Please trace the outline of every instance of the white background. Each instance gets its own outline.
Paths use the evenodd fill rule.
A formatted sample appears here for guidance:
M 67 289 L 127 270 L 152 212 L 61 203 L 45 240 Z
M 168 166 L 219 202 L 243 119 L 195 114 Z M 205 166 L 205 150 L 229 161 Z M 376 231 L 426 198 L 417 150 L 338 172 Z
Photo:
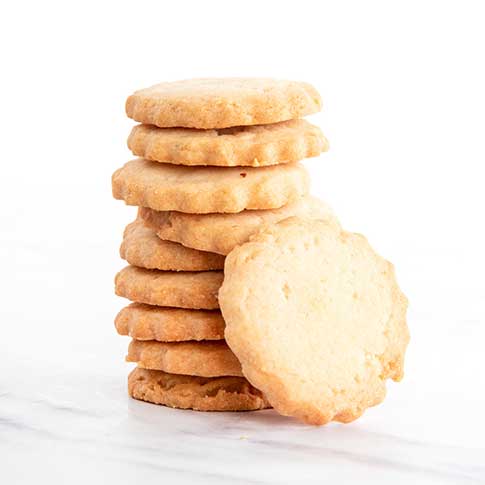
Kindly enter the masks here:
M 245 417 L 247 430 L 288 441 L 288 448 L 267 458 L 284 475 L 270 474 L 249 441 L 243 450 L 224 445 L 253 466 L 241 467 L 230 452 L 224 459 L 237 479 L 284 482 L 304 476 L 309 481 L 332 477 L 336 480 L 416 480 L 419 484 L 484 480 L 483 455 L 483 386 L 484 299 L 485 27 L 483 1 L 340 1 L 246 2 L 10 2 L 0 6 L 1 86 L 0 305 L 0 445 L 7 472 L 20 483 L 35 476 L 56 481 L 116 477 L 120 479 L 170 477 L 172 481 L 206 481 L 199 473 L 207 463 L 212 483 L 230 474 L 211 445 L 212 426 L 230 427 L 232 417 L 184 413 L 130 403 L 125 394 L 125 377 L 130 367 L 122 362 L 127 341 L 116 335 L 111 320 L 124 303 L 113 295 L 113 276 L 124 265 L 117 255 L 122 230 L 136 212 L 111 198 L 110 174 L 130 158 L 125 141 L 133 122 L 124 116 L 124 100 L 132 91 L 165 80 L 219 76 L 264 76 L 309 81 L 323 94 L 324 112 L 310 119 L 321 126 L 331 144 L 331 151 L 306 163 L 313 177 L 313 192 L 329 201 L 347 229 L 364 233 L 379 252 L 396 264 L 399 282 L 410 300 L 409 324 L 412 336 L 403 384 L 390 386 L 389 399 L 356 423 L 306 431 L 272 417 L 262 424 Z M 115 448 L 125 442 L 165 447 L 182 439 L 185 423 L 195 435 L 199 428 L 209 441 L 193 442 L 194 453 L 182 448 L 177 458 Z M 316 446 L 293 462 L 291 442 Z M 125 459 L 137 453 L 143 470 L 116 463 L 116 455 Z M 317 447 L 331 436 L 344 458 Z M 70 408 L 92 413 L 97 419 L 64 414 Z M 159 443 L 168 417 L 172 427 L 166 442 Z M 404 441 L 383 446 L 382 435 Z M 21 467 L 27 453 L 32 467 Z

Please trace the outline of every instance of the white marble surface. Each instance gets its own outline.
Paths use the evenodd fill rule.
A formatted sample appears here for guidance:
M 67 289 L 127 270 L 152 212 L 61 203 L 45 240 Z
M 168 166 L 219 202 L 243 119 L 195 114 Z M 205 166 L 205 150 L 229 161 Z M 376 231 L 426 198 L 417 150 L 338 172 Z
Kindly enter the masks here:
M 413 274 L 422 291 L 412 290 L 409 318 L 412 338 L 407 357 L 405 380 L 399 384 L 389 383 L 387 400 L 351 425 L 332 424 L 319 428 L 304 425 L 269 411 L 249 413 L 202 413 L 175 410 L 130 400 L 126 394 L 126 376 L 131 366 L 122 362 L 127 340 L 116 335 L 112 323 L 113 316 L 123 302 L 112 295 L 112 275 L 120 264 L 115 255 L 97 268 L 94 279 L 87 259 L 95 254 L 98 261 L 114 247 L 85 244 L 83 257 L 80 247 L 71 246 L 79 256 L 74 262 L 62 247 L 8 246 L 3 264 L 16 264 L 16 277 L 3 290 L 7 296 L 1 312 L 0 453 L 2 483 L 124 483 L 163 481 L 170 483 L 409 483 L 428 484 L 485 482 L 484 410 L 483 347 L 485 332 L 479 306 L 468 306 L 466 312 L 459 312 L 462 301 L 443 301 L 443 307 L 425 309 L 423 303 L 441 299 L 437 292 L 426 294 L 425 272 L 408 265 L 402 280 Z M 29 295 L 29 301 L 22 302 L 15 298 L 20 294 Z

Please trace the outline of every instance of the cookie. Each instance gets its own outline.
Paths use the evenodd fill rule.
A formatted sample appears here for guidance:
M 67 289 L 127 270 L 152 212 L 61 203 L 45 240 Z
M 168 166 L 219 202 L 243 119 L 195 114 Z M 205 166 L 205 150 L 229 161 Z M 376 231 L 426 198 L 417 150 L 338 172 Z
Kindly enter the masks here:
M 158 307 L 139 303 L 132 303 L 120 311 L 115 320 L 115 327 L 120 335 L 127 335 L 138 340 L 153 340 L 169 342 L 175 341 L 204 340 L 223 340 L 225 324 L 220 311 L 214 310 L 191 310 L 187 309 Z
M 224 257 L 218 254 L 195 250 L 176 243 L 160 239 L 153 230 L 147 227 L 142 220 L 138 219 L 126 227 L 120 249 L 120 256 L 132 265 L 149 269 L 156 269 L 168 271 L 197 271 L 216 270 L 223 269 L 224 265 Z
M 268 209 L 280 207 L 306 194 L 309 189 L 309 175 L 300 163 L 291 163 L 258 168 L 250 167 L 187 167 L 153 162 L 141 159 L 136 159 L 127 163 L 113 174 L 112 181 L 113 196 L 117 199 L 124 200 L 126 204 L 147 207 L 161 211 L 173 210 L 192 213 L 231 212 L 239 212 L 245 209 Z
M 247 241 L 251 235 L 257 232 L 267 224 L 272 224 L 292 216 L 298 216 L 313 219 L 324 219 L 338 226 L 338 222 L 332 211 L 325 203 L 314 197 L 307 196 L 278 209 L 257 211 L 244 211 L 234 214 L 213 214 L 201 215 L 176 212 L 160 212 L 145 208 L 139 208 L 139 215 L 157 234 L 161 238 L 183 244 L 184 246 L 226 255 L 235 247 Z
M 126 358 L 127 362 L 136 362 L 139 367 L 177 374 L 182 374 L 205 377 L 234 376 L 242 376 L 240 363 L 224 341 L 184 342 L 171 342 L 145 341 L 131 340 Z
M 228 344 L 240 361 L 246 378 L 266 395 L 273 407 L 281 414 L 293 416 L 311 424 L 324 424 L 332 420 L 348 422 L 358 417 L 369 407 L 380 403 L 385 397 L 385 379 L 390 378 L 398 381 L 402 378 L 404 354 L 409 338 L 405 315 L 408 302 L 396 283 L 393 266 L 375 253 L 363 236 L 343 231 L 323 221 L 312 221 L 290 218 L 266 229 L 227 255 L 225 266 L 225 279 L 219 294 L 221 308 L 226 324 L 225 336 Z
M 139 122 L 164 128 L 169 127 L 184 127 L 204 129 L 216 129 L 237 126 L 268 124 L 298 118 L 321 111 L 321 97 L 314 87 L 307 83 L 263 78 L 206 78 L 161 83 L 135 92 L 126 101 L 126 115 Z
M 245 378 L 228 376 L 212 378 L 172 374 L 161 371 L 136 368 L 128 376 L 128 391 L 130 396 L 136 399 L 156 404 L 160 404 L 174 408 L 185 409 L 191 409 L 199 411 L 249 411 L 269 408 L 270 406 L 263 394 L 252 386 Z
M 303 120 L 291 120 L 268 125 L 242 126 L 217 130 L 202 130 L 178 128 L 159 128 L 152 125 L 138 125 L 133 128 L 128 140 L 128 146 L 135 155 L 149 160 L 180 165 L 197 166 L 202 165 L 231 167 L 236 166 L 249 166 L 258 167 L 298 161 L 307 158 L 317 156 L 322 152 L 328 150 L 328 142 L 319 128 Z
M 215 309 L 219 307 L 217 296 L 218 291 L 223 279 L 223 273 L 219 271 L 193 272 L 172 272 L 146 269 L 133 266 L 127 266 L 116 275 L 115 282 L 115 293 L 132 301 L 153 305 L 195 309 Z

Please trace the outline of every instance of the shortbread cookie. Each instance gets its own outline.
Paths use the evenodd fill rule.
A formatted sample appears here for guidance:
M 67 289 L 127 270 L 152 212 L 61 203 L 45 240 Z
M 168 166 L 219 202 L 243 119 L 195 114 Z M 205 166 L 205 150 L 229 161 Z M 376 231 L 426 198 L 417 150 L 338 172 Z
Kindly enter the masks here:
M 115 172 L 112 178 L 113 198 L 124 200 L 129 205 L 143 206 L 162 211 L 173 210 L 192 213 L 239 212 L 245 209 L 268 209 L 280 207 L 306 194 L 309 189 L 309 175 L 300 163 L 291 163 L 258 168 L 250 167 L 188 167 L 157 163 L 141 159 L 136 159 L 129 162 Z
M 170 342 L 174 341 L 205 340 L 223 340 L 225 324 L 220 311 L 214 310 L 191 310 L 187 309 L 158 307 L 139 303 L 132 303 L 120 311 L 115 320 L 116 329 L 120 335 L 127 335 L 138 340 L 153 340 Z
M 163 127 L 184 127 L 206 129 L 223 128 L 244 125 L 254 125 L 274 123 L 291 119 L 295 119 L 321 111 L 321 97 L 314 87 L 307 83 L 263 78 L 209 78 L 207 79 L 194 79 L 171 82 L 164 82 L 135 92 L 126 100 L 126 112 L 129 117 L 139 122 Z
M 127 266 L 116 275 L 115 282 L 115 291 L 117 295 L 127 298 L 132 301 L 154 305 L 194 309 L 215 309 L 219 307 L 217 296 L 218 291 L 223 279 L 223 273 L 219 271 L 193 272 L 175 272 L 152 270 L 131 266 Z
M 262 393 L 249 384 L 245 378 L 229 376 L 213 378 L 208 378 L 167 373 L 160 371 L 136 368 L 130 374 L 128 380 L 128 389 L 129 395 L 136 399 L 180 409 L 193 409 L 199 411 L 249 411 L 270 408 L 269 404 Z
M 244 376 L 256 387 L 261 390 L 279 413 L 296 417 L 308 423 L 324 424 L 332 420 L 349 422 L 361 415 L 365 409 L 382 401 L 385 395 L 385 380 L 389 377 L 397 381 L 403 377 L 403 359 L 409 337 L 405 319 L 407 300 L 396 283 L 393 266 L 375 253 L 363 236 L 343 231 L 323 221 L 311 221 L 291 218 L 269 227 L 235 250 L 226 258 L 224 283 L 219 294 L 221 308 L 226 324 L 225 336 L 230 347 L 241 362 Z
M 147 227 L 142 220 L 138 219 L 126 227 L 120 249 L 120 256 L 130 264 L 144 268 L 151 269 L 156 269 L 168 271 L 197 271 L 216 270 L 223 269 L 224 265 L 224 257 L 218 254 L 195 250 L 186 247 L 180 244 L 160 239 L 153 230 Z
M 290 120 L 270 125 L 244 126 L 214 130 L 201 130 L 178 128 L 159 128 L 152 125 L 138 125 L 133 128 L 128 140 L 128 146 L 136 156 L 155 161 L 180 165 L 234 166 L 250 166 L 257 167 L 298 161 L 307 158 L 317 156 L 322 152 L 328 150 L 328 143 L 320 129 L 304 120 Z
M 247 241 L 251 235 L 257 232 L 266 225 L 275 223 L 291 216 L 298 216 L 313 219 L 325 219 L 338 227 L 338 222 L 332 211 L 325 203 L 314 197 L 308 196 L 278 209 L 272 210 L 250 211 L 246 210 L 235 214 L 209 214 L 205 215 L 189 214 L 178 212 L 160 212 L 145 208 L 140 208 L 139 215 L 157 234 L 160 238 L 180 243 L 188 247 L 220 254 L 226 255 L 235 247 Z
M 171 373 L 207 377 L 232 376 L 242 376 L 240 363 L 224 341 L 190 342 L 172 342 L 144 341 L 132 340 L 128 348 L 127 362 L 136 362 L 139 367 L 156 370 L 160 370 Z

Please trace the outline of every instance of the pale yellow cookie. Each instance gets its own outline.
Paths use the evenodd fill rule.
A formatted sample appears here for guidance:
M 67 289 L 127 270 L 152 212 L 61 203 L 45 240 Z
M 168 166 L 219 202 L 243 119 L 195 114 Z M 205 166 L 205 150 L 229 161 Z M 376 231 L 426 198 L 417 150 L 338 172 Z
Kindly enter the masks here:
M 160 238 L 176 242 L 188 247 L 220 254 L 226 255 L 235 247 L 247 241 L 251 235 L 257 232 L 266 225 L 275 223 L 291 216 L 298 216 L 313 219 L 321 219 L 326 220 L 337 226 L 339 225 L 336 217 L 328 205 L 313 196 L 307 196 L 278 209 L 254 211 L 247 210 L 234 214 L 208 214 L 204 215 L 192 214 L 171 211 L 167 212 L 160 212 L 145 208 L 140 208 L 139 215 L 157 234 Z
M 228 255 L 225 264 L 225 279 L 219 294 L 221 308 L 226 324 L 225 336 L 228 344 L 242 364 L 243 373 L 252 385 L 261 390 L 279 413 L 296 417 L 308 423 L 324 424 L 332 420 L 348 422 L 360 416 L 365 409 L 382 401 L 385 395 L 385 380 L 389 377 L 397 381 L 402 378 L 404 354 L 409 338 L 405 315 L 408 302 L 396 283 L 393 266 L 375 253 L 363 236 L 343 231 L 323 221 L 312 221 L 290 218 L 266 229 Z
M 217 296 L 218 290 L 223 280 L 223 273 L 219 271 L 193 272 L 174 272 L 144 269 L 133 266 L 127 266 L 116 275 L 115 282 L 115 291 L 117 295 L 127 298 L 132 301 L 154 305 L 194 309 L 215 309 L 219 307 Z
M 230 376 L 242 376 L 240 363 L 224 341 L 182 342 L 171 342 L 145 341 L 131 340 L 126 358 L 127 362 L 136 362 L 139 367 L 156 370 L 160 370 L 171 373 L 207 377 Z
M 290 163 L 258 168 L 250 167 L 188 167 L 157 163 L 141 159 L 136 159 L 129 162 L 115 172 L 112 177 L 113 198 L 124 200 L 126 204 L 148 207 L 162 211 L 173 210 L 192 213 L 239 212 L 245 209 L 268 209 L 280 207 L 306 194 L 309 189 L 309 176 L 305 168 L 300 163 Z
M 149 160 L 180 165 L 195 166 L 203 165 L 216 166 L 250 166 L 257 167 L 298 161 L 307 158 L 317 156 L 322 152 L 328 150 L 328 142 L 319 128 L 303 120 L 290 120 L 268 125 L 244 126 L 214 130 L 202 130 L 178 128 L 161 128 L 151 125 L 138 125 L 133 128 L 128 140 L 128 146 L 135 155 Z
M 224 265 L 224 257 L 220 255 L 213 253 L 191 249 L 177 243 L 160 239 L 153 230 L 147 227 L 141 219 L 137 219 L 126 227 L 120 249 L 120 256 L 132 265 L 150 269 L 156 269 L 168 271 L 197 271 L 216 270 L 223 269 Z
M 154 306 L 138 303 L 132 303 L 120 311 L 115 320 L 115 327 L 120 335 L 127 335 L 138 340 L 176 341 L 203 340 L 223 340 L 225 323 L 219 310 L 194 310 L 178 308 L 170 308 Z
M 263 78 L 205 78 L 161 83 L 135 92 L 126 100 L 126 112 L 129 117 L 139 122 L 163 127 L 184 127 L 206 129 L 212 129 L 246 125 L 268 124 L 298 118 L 321 111 L 321 97 L 314 87 L 307 83 Z
M 228 376 L 213 378 L 208 378 L 166 373 L 162 371 L 135 368 L 130 374 L 128 380 L 128 391 L 130 396 L 136 399 L 180 409 L 193 409 L 199 411 L 250 411 L 270 408 L 269 404 L 262 393 L 249 384 L 245 378 L 241 377 Z

